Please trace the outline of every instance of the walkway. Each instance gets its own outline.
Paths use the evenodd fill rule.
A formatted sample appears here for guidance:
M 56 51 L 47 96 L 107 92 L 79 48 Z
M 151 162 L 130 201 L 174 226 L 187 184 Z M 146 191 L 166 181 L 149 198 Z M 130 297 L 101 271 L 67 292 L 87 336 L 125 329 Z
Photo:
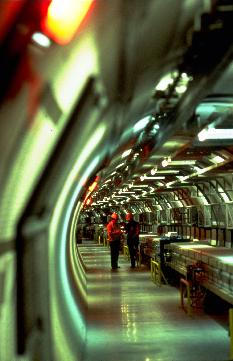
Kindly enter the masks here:
M 155 286 L 150 279 L 150 274 L 145 266 L 140 269 L 131 270 L 128 262 L 122 254 L 120 258 L 120 263 L 121 268 L 116 271 L 111 271 L 109 249 L 102 246 L 91 244 L 80 245 L 80 250 L 87 269 L 89 311 L 86 350 L 84 361 L 222 361 L 229 360 L 229 338 L 227 328 L 222 327 L 219 321 L 210 317 L 202 312 L 196 313 L 191 317 L 187 316 L 179 306 L 179 292 L 175 287 L 164 285 L 160 288 Z

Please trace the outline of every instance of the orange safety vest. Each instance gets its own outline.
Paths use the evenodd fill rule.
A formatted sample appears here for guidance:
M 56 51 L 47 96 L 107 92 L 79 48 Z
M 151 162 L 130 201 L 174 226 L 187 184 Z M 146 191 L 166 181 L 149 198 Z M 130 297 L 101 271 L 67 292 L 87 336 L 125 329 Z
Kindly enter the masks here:
M 110 242 L 117 240 L 120 240 L 122 232 L 118 223 L 113 222 L 115 221 L 110 221 L 107 226 L 107 228 L 108 238 Z

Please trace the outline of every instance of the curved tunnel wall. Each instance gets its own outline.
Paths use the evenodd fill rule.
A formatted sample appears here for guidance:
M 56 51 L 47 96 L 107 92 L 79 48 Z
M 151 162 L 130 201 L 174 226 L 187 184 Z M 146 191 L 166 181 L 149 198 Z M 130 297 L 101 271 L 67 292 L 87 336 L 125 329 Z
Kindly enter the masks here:
M 1 153 L 2 157 L 0 218 L 2 233 L 1 251 L 4 259 L 3 265 L 9 266 L 9 272 L 1 268 L 0 281 L 7 277 L 9 288 L 4 294 L 4 307 L 0 327 L 4 330 L 4 319 L 12 326 L 0 343 L 0 352 L 5 352 L 3 360 L 12 361 L 17 353 L 14 331 L 15 287 L 17 282 L 18 290 L 18 331 L 19 351 L 30 359 L 53 360 L 60 361 L 81 359 L 85 340 L 86 284 L 84 268 L 75 246 L 74 231 L 75 223 L 78 219 L 85 188 L 99 170 L 109 165 L 112 155 L 127 143 L 135 143 L 138 136 L 132 129 L 134 123 L 155 106 L 155 99 L 151 99 L 151 93 L 161 74 L 179 64 L 187 45 L 187 32 L 198 24 L 199 16 L 204 10 L 202 1 L 168 2 L 161 0 L 148 2 L 111 0 L 103 3 L 94 13 L 96 19 L 90 27 L 82 28 L 74 42 L 62 49 L 54 44 L 46 50 L 34 44 L 20 32 L 16 22 L 9 37 L 13 44 L 20 38 L 23 42 L 22 51 L 12 55 L 10 46 L 4 43 L 4 64 L 12 78 L 16 77 L 17 83 L 7 85 L 2 98 L 0 120 Z M 161 196 L 161 208 L 166 208 L 171 196 Z M 18 60 L 16 71 L 8 68 L 9 60 Z M 15 266 L 13 260 L 17 252 L 17 278 L 14 284 Z M 3 349 L 5 340 L 14 346 L 8 350 Z M 76 127 L 66 131 L 71 118 Z M 167 21 L 160 21 L 160 9 Z M 85 88 L 89 81 L 95 86 Z M 85 98 L 91 88 L 91 98 Z M 24 21 L 26 17 L 21 18 L 22 13 L 17 21 Z M 172 33 L 176 29 L 175 41 Z M 151 33 L 159 35 L 155 39 Z M 137 208 L 143 209 L 144 203 Z M 27 64 L 26 72 L 23 64 Z

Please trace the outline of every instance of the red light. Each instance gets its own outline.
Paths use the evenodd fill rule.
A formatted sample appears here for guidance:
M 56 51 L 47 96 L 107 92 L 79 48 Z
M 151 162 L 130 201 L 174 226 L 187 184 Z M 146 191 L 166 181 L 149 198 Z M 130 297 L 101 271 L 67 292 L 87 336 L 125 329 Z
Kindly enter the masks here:
M 90 197 L 88 200 L 87 198 L 86 205 L 90 205 L 91 201 Z
M 69 43 L 75 34 L 79 26 L 85 17 L 91 5 L 94 0 L 52 0 L 48 8 L 47 16 L 43 21 L 42 25 L 42 29 L 45 34 L 56 42 L 62 45 Z
M 92 192 L 93 192 L 96 187 L 97 187 L 98 183 L 95 181 L 94 181 L 89 188 L 89 191 Z

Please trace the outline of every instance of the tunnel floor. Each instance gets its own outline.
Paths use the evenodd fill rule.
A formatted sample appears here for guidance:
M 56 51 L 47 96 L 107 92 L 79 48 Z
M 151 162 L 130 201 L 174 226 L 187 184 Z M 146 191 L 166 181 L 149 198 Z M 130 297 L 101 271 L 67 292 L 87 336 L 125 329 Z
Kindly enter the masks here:
M 87 271 L 88 311 L 88 320 L 86 349 L 83 361 L 192 361 L 218 361 L 229 360 L 230 341 L 227 327 L 223 323 L 221 317 L 212 317 L 206 314 L 202 310 L 194 311 L 190 318 L 181 308 L 179 290 L 175 287 L 168 285 L 157 286 L 151 281 L 149 269 L 143 265 L 139 268 L 131 269 L 129 261 L 121 254 L 119 258 L 120 268 L 116 271 L 110 270 L 110 255 L 109 248 L 88 242 L 79 246 Z

